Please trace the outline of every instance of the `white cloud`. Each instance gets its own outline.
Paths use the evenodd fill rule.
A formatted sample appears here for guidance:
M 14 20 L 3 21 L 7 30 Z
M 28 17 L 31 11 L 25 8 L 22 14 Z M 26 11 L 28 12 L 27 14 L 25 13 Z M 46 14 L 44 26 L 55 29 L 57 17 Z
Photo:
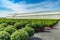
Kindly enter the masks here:
M 15 11 L 13 12 L 17 12 L 18 14 L 18 12 L 22 13 L 26 12 L 26 10 L 24 6 L 27 6 L 23 4 L 15 4 L 7 0 L 2 0 L 2 1 L 4 4 L 4 6 L 13 10 Z
M 1 0 L 3 4 L 2 6 L 3 6 L 10 9 L 15 10 L 11 12 L 4 12 L 7 13 L 25 13 L 32 12 L 45 11 L 52 10 L 56 10 L 60 9 L 55 6 L 59 6 L 57 5 L 60 4 L 60 1 L 58 1 L 54 2 L 54 3 L 49 1 L 45 1 L 41 3 L 35 4 L 26 4 L 21 2 L 19 3 L 14 3 L 10 1 L 6 0 Z M 1 13 L 2 13 L 2 12 L 1 11 Z
M 43 3 L 33 4 L 25 4 L 21 2 L 20 3 L 16 3 L 16 4 L 11 2 L 11 1 L 6 0 L 2 0 L 2 1 L 4 4 L 4 6 L 13 10 L 15 11 L 13 12 L 22 13 L 30 12 L 33 11 L 31 12 L 36 11 L 37 11 L 41 10 L 39 11 L 44 10 L 42 11 L 46 10 L 50 9 L 50 10 L 54 9 L 54 7 L 58 4 L 60 3 L 57 1 L 59 3 L 54 2 L 54 3 L 49 1 L 41 2 Z M 31 9 L 28 9 L 29 8 Z

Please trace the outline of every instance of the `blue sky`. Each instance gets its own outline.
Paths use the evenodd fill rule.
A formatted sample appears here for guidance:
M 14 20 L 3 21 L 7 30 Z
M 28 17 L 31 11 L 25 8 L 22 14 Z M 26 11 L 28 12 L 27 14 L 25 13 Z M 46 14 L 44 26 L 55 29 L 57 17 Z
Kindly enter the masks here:
M 37 12 L 50 11 L 60 10 L 60 0 L 0 0 L 0 16 L 5 16 L 9 14 L 9 13 L 13 14 L 11 13 L 24 13 Z

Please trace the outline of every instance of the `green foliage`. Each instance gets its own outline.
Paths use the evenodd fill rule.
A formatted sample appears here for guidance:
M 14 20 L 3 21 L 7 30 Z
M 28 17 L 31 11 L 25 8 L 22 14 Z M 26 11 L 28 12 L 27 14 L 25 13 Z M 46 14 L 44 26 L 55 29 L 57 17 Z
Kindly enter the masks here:
M 16 31 L 16 29 L 12 27 L 8 26 L 10 27 L 7 27 L 3 30 L 11 34 Z
M 43 24 L 38 24 L 38 29 L 39 29 L 47 27 L 46 24 L 41 23 Z
M 0 31 L 3 31 L 5 28 L 3 25 L 0 25 Z
M 24 28 L 22 29 L 25 30 L 28 34 L 30 37 L 34 35 L 34 31 L 35 32 L 33 28 L 27 26 Z
M 14 25 L 15 22 L 12 20 L 7 20 L 5 23 L 8 25 Z
M 39 29 L 47 26 L 46 25 L 46 24 L 41 23 L 43 24 L 41 24 L 33 23 L 31 24 L 27 24 L 26 26 L 32 27 L 34 29 L 38 28 Z
M 13 33 L 12 32 L 11 39 L 12 40 L 28 40 L 28 35 L 26 31 L 19 29 L 21 30 L 18 30 Z
M 33 36 L 35 31 L 33 30 L 39 30 L 44 28 L 45 27 L 54 27 L 54 25 L 58 23 L 58 19 L 11 19 L 1 18 L 0 21 L 0 40 L 28 40 L 28 36 L 29 37 Z
M 5 23 L 0 24 L 5 27 L 7 26 L 9 26 Z
M 18 29 L 22 29 L 20 28 L 25 27 L 26 23 L 22 22 L 18 22 L 14 24 L 14 27 Z
M 0 27 L 1 29 L 0 30 L 2 30 L 9 25 L 13 25 L 15 27 L 13 28 L 20 29 L 26 26 L 31 27 L 35 29 L 37 28 L 41 29 L 40 28 L 53 26 L 54 28 L 54 25 L 58 23 L 58 19 L 12 19 L 0 18 L 0 23 L 2 26 Z M 5 27 L 2 27 L 3 25 Z M 27 24 L 28 25 L 26 25 L 26 24 Z
M 0 31 L 0 40 L 10 40 L 10 36 L 8 32 L 4 31 Z
M 38 25 L 34 23 L 35 24 L 27 24 L 25 25 L 33 28 L 36 28 Z
M 27 26 L 32 27 L 32 24 L 28 24 L 24 25 Z

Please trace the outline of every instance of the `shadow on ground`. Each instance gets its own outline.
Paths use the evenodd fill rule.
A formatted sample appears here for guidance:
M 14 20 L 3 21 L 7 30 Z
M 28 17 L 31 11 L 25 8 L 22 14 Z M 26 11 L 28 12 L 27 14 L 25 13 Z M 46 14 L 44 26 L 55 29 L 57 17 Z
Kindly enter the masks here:
M 41 38 L 35 37 L 31 37 L 27 40 L 43 40 Z
M 37 33 L 50 33 L 52 32 L 47 30 L 43 32 L 38 32 L 40 31 L 36 32 L 35 31 L 35 35 Z
M 59 29 L 54 27 L 53 29 L 58 30 L 56 29 Z

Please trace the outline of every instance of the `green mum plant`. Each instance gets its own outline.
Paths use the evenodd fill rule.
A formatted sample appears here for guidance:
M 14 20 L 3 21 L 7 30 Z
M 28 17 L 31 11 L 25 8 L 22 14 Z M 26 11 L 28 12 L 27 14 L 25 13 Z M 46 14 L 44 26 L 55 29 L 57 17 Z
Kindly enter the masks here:
M 0 40 L 10 40 L 10 34 L 8 32 L 4 31 L 0 31 Z
M 3 31 L 5 28 L 3 25 L 0 25 L 0 31 Z
M 21 30 L 18 30 L 13 33 L 12 32 L 11 39 L 12 40 L 28 40 L 28 33 L 26 31 L 19 29 Z
M 7 27 L 3 30 L 6 31 L 11 34 L 16 31 L 16 29 L 12 27 Z
M 27 23 L 22 22 L 18 22 L 14 24 L 14 27 L 18 29 L 20 29 L 26 26 L 24 25 Z
M 24 28 L 22 29 L 24 30 L 28 33 L 29 37 L 33 36 L 35 32 L 33 28 L 27 26 Z

